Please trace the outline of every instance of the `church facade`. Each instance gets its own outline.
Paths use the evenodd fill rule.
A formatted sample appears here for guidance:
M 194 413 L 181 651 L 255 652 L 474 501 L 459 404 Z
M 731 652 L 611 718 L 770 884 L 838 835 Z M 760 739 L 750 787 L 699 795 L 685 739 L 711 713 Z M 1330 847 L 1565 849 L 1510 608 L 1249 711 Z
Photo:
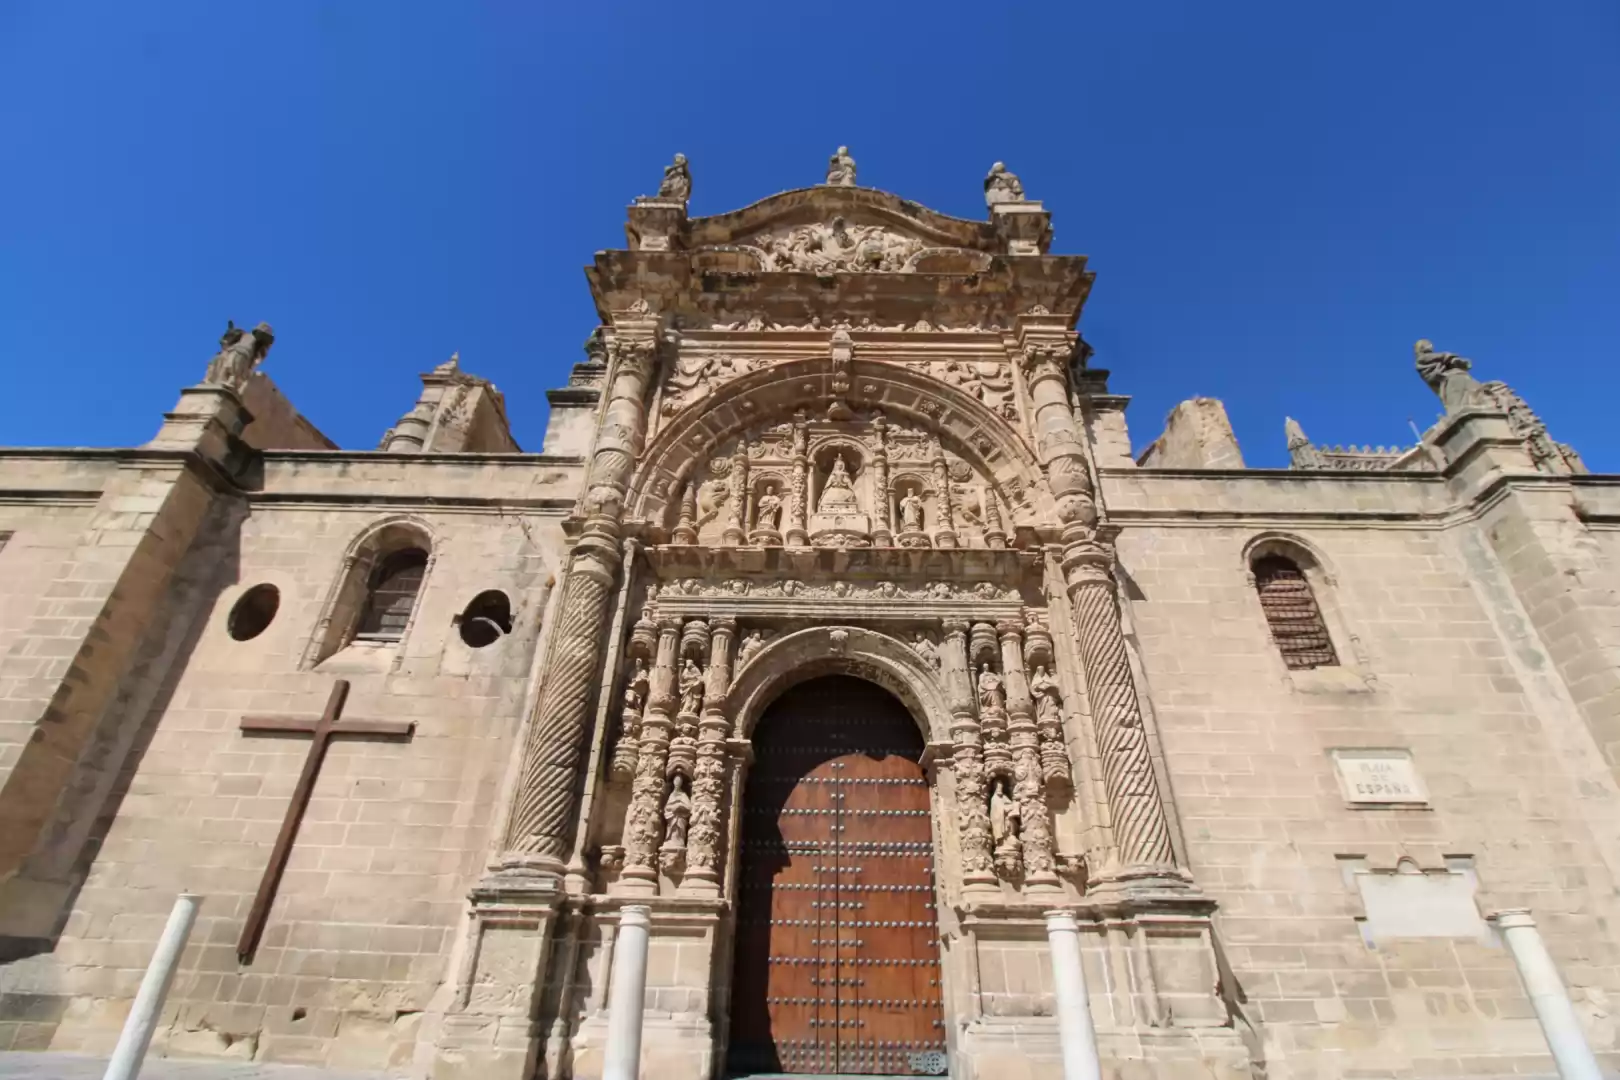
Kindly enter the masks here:
M 1347 1078 L 1551 1074 L 1553 1058 L 1500 930 L 1534 921 L 1592 1050 L 1620 1067 L 1620 772 L 1620 477 L 1592 474 L 1509 387 L 1420 341 L 1415 360 L 1445 414 L 1412 448 L 1318 448 L 1289 420 L 1290 469 L 1247 469 L 1218 401 L 1186 401 L 1147 450 L 1133 458 L 1125 406 L 1076 328 L 1093 279 L 1084 256 L 1053 254 L 1050 215 L 999 162 L 985 181 L 986 219 L 964 221 L 861 185 L 842 147 L 821 182 L 708 218 L 687 215 L 692 176 L 683 157 L 628 212 L 626 249 L 598 253 L 586 274 L 602 322 L 552 405 L 544 447 L 525 453 L 508 434 L 505 397 L 454 359 L 423 375 L 419 401 L 369 452 L 336 448 L 270 382 L 271 327 L 236 328 L 144 447 L 110 450 L 0 449 L 0 1049 L 109 1050 L 177 893 L 204 898 L 153 1043 L 156 1054 L 324 1064 L 438 1078 L 600 1077 L 612 1048 L 615 959 L 624 941 L 646 939 L 640 1062 L 660 1080 L 775 1074 L 946 1075 L 965 1080 L 1063 1077 L 1063 1011 L 1075 992 L 1053 950 L 1053 925 L 1077 930 L 1083 991 L 1105 1076 Z

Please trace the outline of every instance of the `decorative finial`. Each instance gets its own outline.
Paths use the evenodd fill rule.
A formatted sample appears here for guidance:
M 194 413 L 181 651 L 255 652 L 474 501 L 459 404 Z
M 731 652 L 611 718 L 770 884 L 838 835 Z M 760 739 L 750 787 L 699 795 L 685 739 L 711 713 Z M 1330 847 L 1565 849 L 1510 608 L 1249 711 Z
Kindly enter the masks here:
M 829 160 L 825 183 L 832 186 L 856 186 L 856 162 L 850 155 L 847 146 L 840 146 L 835 154 Z
M 453 353 L 449 359 L 439 365 L 434 369 L 436 374 L 455 374 L 459 369 L 459 351 Z

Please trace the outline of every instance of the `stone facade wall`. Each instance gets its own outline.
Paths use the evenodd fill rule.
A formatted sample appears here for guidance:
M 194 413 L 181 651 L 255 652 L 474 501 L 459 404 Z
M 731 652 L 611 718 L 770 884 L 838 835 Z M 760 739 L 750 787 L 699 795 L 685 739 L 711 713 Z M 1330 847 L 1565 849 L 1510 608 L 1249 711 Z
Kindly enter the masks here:
M 108 1051 L 176 893 L 189 889 L 207 896 L 169 1001 L 156 1052 L 382 1067 L 408 1063 L 426 1017 L 444 1009 L 468 888 L 488 859 L 502 785 L 523 718 L 543 615 L 564 557 L 559 508 L 573 505 L 576 463 L 528 458 L 528 468 L 503 467 L 501 484 L 483 483 L 476 459 L 448 465 L 390 461 L 371 473 L 332 455 L 273 457 L 264 463 L 265 488 L 246 502 L 222 504 L 175 572 L 177 594 L 192 603 L 167 607 L 120 685 L 118 727 L 138 729 L 93 842 L 94 857 L 53 951 L 0 968 L 1 1042 L 15 1047 Z M 433 537 L 432 559 L 410 628 L 399 646 L 342 651 L 311 669 L 308 649 L 355 539 L 382 521 L 408 518 Z M 318 716 L 336 677 L 353 683 L 345 716 L 416 722 L 409 741 L 340 737 L 331 744 L 256 957 L 239 965 L 234 945 L 310 745 L 308 737 L 246 735 L 236 728 L 243 714 Z M 485 589 L 502 589 L 513 601 L 513 633 L 475 650 L 459 637 L 456 620 L 468 600 Z M 280 608 L 269 628 L 253 640 L 235 641 L 226 628 L 233 603 L 260 582 L 280 589 Z M 12 538 L 26 554 L 37 531 L 62 527 L 44 512 L 21 520 Z M 406 494 L 460 498 L 461 507 L 382 509 Z
M 1473 523 L 1446 524 L 1422 511 L 1438 484 L 1360 484 L 1371 499 L 1344 499 L 1336 522 L 1312 498 L 1320 485 L 1227 475 L 1200 483 L 1232 517 L 1222 525 L 1201 524 L 1190 511 L 1210 507 L 1175 480 L 1160 483 L 1138 473 L 1112 493 L 1123 565 L 1133 584 L 1131 612 L 1196 879 L 1220 904 L 1219 925 L 1233 967 L 1264 1028 L 1274 1076 L 1338 1075 L 1347 1051 L 1358 1068 L 1382 1068 L 1398 1075 L 1472 1074 L 1546 1068 L 1545 1046 L 1505 950 L 1495 943 L 1463 938 L 1364 942 L 1358 928 L 1363 901 L 1344 875 L 1349 858 L 1390 870 L 1404 857 L 1430 873 L 1465 855 L 1478 875 L 1480 910 L 1532 907 L 1600 1051 L 1620 1049 L 1607 1004 L 1620 989 L 1620 944 L 1613 929 L 1616 840 L 1606 821 L 1620 812 L 1620 793 L 1574 707 L 1534 680 L 1540 657 L 1511 635 L 1523 618 L 1512 596 L 1487 579 L 1490 559 Z M 1245 545 L 1264 534 L 1284 534 L 1320 555 L 1326 573 L 1316 580 L 1342 666 L 1290 672 L 1281 662 L 1244 563 Z M 1430 796 L 1428 809 L 1367 809 L 1347 805 L 1328 750 L 1346 747 L 1408 749 Z M 1384 507 L 1383 519 L 1352 506 Z

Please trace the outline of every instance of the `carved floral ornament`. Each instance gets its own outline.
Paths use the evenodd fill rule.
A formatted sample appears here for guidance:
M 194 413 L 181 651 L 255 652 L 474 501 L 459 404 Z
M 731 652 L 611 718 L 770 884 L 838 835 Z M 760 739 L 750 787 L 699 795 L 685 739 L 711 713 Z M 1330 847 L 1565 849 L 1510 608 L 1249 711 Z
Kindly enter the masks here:
M 1017 587 L 987 581 L 970 584 L 939 581 L 923 583 L 897 583 L 893 581 L 830 581 L 806 582 L 795 579 L 763 579 L 735 578 L 720 580 L 690 577 L 671 581 L 661 588 L 659 595 L 668 598 L 690 597 L 701 599 L 718 598 L 731 599 L 742 598 L 775 599 L 942 602 L 1007 604 L 1021 602 L 1022 594 Z
M 952 247 L 941 247 L 881 224 L 856 224 L 839 215 L 830 221 L 794 226 L 760 234 L 737 243 L 697 249 L 697 251 L 734 251 L 753 256 L 761 272 L 802 272 L 816 274 L 851 273 L 917 273 L 924 259 L 935 254 L 948 258 L 952 270 L 984 270 L 992 258 L 987 253 Z

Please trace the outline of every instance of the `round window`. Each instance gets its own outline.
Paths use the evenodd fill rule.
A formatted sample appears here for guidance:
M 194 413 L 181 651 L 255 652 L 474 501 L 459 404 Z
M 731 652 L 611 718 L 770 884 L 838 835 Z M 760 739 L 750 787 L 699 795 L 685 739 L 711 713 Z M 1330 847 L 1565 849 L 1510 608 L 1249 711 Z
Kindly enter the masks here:
M 227 630 L 231 637 L 239 642 L 254 639 L 265 631 L 274 619 L 279 608 L 279 591 L 276 586 L 269 584 L 259 584 L 247 590 L 238 600 L 231 610 L 227 623 Z
M 491 590 L 478 594 L 467 606 L 460 618 L 459 632 L 464 643 L 473 648 L 483 648 L 494 643 L 511 632 L 512 624 L 510 599 L 504 593 L 497 590 Z

